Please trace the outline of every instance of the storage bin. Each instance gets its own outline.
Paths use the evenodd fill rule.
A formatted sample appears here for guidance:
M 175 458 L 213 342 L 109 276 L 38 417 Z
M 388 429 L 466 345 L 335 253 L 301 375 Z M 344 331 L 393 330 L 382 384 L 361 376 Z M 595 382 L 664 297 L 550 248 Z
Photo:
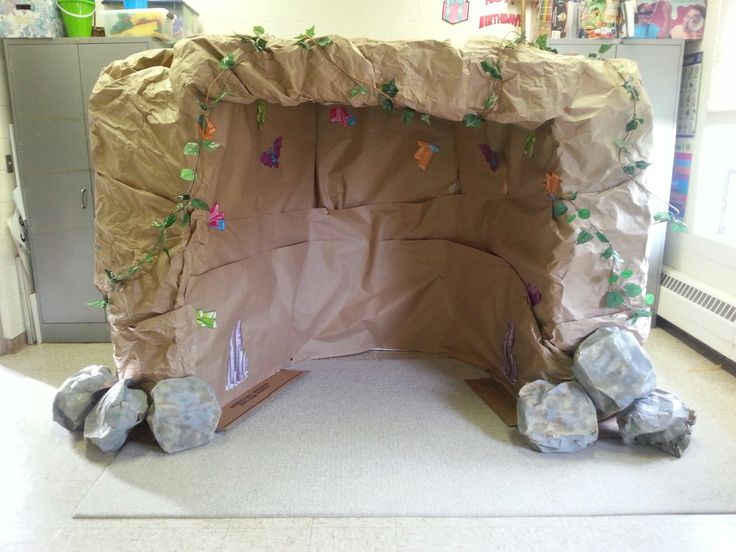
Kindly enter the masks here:
M 98 12 L 98 24 L 104 26 L 106 36 L 127 36 L 131 37 L 152 36 L 167 39 L 172 38 L 172 21 L 168 17 L 168 10 L 160 8 L 148 8 L 150 9 L 110 10 L 105 10 Z
M 177 39 L 202 33 L 198 12 L 196 11 L 183 0 L 148 0 L 148 8 L 162 8 L 166 9 L 175 16 L 172 25 L 172 38 Z M 122 0 L 103 0 L 102 3 L 105 9 L 122 9 L 124 6 Z

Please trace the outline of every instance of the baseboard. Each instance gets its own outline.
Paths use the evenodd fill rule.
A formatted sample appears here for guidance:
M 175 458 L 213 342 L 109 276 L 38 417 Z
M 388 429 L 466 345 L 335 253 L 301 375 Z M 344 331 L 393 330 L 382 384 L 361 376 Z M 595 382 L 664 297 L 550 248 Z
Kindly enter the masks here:
M 27 336 L 25 332 L 24 332 L 14 338 L 10 339 L 0 339 L 0 355 L 10 354 L 14 353 L 18 351 L 27 345 Z

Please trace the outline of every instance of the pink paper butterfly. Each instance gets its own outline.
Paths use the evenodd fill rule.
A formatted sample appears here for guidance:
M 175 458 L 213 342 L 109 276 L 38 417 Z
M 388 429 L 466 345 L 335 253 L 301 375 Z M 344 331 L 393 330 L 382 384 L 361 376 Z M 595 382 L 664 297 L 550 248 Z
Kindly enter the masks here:
M 219 207 L 219 203 L 216 203 L 210 208 L 208 220 L 208 225 L 210 228 L 214 228 L 221 231 L 225 231 L 225 226 L 224 213 L 220 211 Z
M 356 124 L 356 118 L 352 115 L 351 115 L 342 107 L 337 106 L 330 109 L 330 121 L 333 123 L 340 123 L 343 127 L 352 126 Z
M 499 167 L 500 165 L 500 157 L 498 153 L 490 148 L 487 144 L 483 143 L 478 145 L 489 166 L 494 173 Z

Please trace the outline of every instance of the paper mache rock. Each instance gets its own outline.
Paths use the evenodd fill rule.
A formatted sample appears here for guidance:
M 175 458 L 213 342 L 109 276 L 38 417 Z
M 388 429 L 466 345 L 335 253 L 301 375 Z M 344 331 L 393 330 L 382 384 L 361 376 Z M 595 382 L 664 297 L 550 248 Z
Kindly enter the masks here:
M 690 441 L 692 426 L 695 422 L 695 412 L 682 403 L 676 396 L 656 388 L 655 391 L 645 398 L 635 400 L 627 409 L 618 414 L 617 419 L 619 430 L 625 444 L 629 445 L 633 444 L 648 445 L 661 449 L 679 458 L 688 446 Z
M 165 379 L 156 384 L 151 393 L 152 402 L 147 421 L 157 441 L 164 451 L 172 453 L 184 450 L 208 443 L 212 439 L 221 414 L 221 409 L 214 391 L 208 383 L 196 377 L 190 377 Z
M 651 360 L 632 333 L 624 329 L 613 327 L 603 327 L 594 332 L 580 344 L 575 354 L 572 371 L 576 379 L 591 398 L 604 419 L 626 408 L 635 400 L 649 395 L 656 388 L 656 378 Z
M 63 382 L 55 396 L 52 409 L 54 421 L 71 431 L 82 429 L 88 414 L 106 391 L 119 380 L 108 367 L 100 365 L 92 365 L 84 368 Z
M 572 452 L 583 449 L 595 442 L 598 437 L 598 425 L 595 406 L 580 385 L 575 382 L 567 382 L 555 385 L 541 379 L 527 384 L 520 390 L 517 405 L 518 430 L 529 440 L 531 447 L 542 452 Z
M 148 409 L 148 400 L 145 391 L 128 388 L 129 380 L 120 380 L 111 388 L 104 395 L 86 418 L 84 426 L 84 437 L 105 452 L 114 452 L 123 446 L 129 433 L 133 428 L 144 420 Z

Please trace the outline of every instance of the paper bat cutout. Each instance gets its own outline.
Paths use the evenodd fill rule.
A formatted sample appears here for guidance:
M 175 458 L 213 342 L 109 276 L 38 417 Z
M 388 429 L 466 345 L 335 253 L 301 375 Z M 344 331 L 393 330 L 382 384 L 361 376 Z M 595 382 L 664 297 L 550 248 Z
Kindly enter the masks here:
M 426 170 L 431 160 L 433 154 L 438 152 L 441 150 L 438 146 L 419 140 L 417 142 L 419 149 L 415 154 L 414 157 L 417 160 L 419 168 Z
M 208 227 L 217 229 L 224 232 L 226 224 L 224 218 L 224 213 L 220 211 L 219 207 L 219 203 L 215 203 L 209 210 Z
M 216 311 L 206 311 L 200 307 L 196 312 L 196 321 L 199 326 L 211 329 L 217 328 Z
M 357 121 L 355 117 L 347 112 L 347 110 L 342 107 L 337 106 L 330 109 L 330 122 L 335 123 L 339 123 L 344 127 L 351 126 L 355 125 Z
M 283 137 L 277 137 L 274 142 L 273 146 L 261 154 L 261 163 L 268 167 L 273 168 L 278 168 L 279 166 L 280 157 L 283 140 Z
M 493 150 L 485 143 L 478 145 L 489 166 L 493 172 L 497 171 L 500 165 L 501 160 L 500 156 L 497 152 Z

